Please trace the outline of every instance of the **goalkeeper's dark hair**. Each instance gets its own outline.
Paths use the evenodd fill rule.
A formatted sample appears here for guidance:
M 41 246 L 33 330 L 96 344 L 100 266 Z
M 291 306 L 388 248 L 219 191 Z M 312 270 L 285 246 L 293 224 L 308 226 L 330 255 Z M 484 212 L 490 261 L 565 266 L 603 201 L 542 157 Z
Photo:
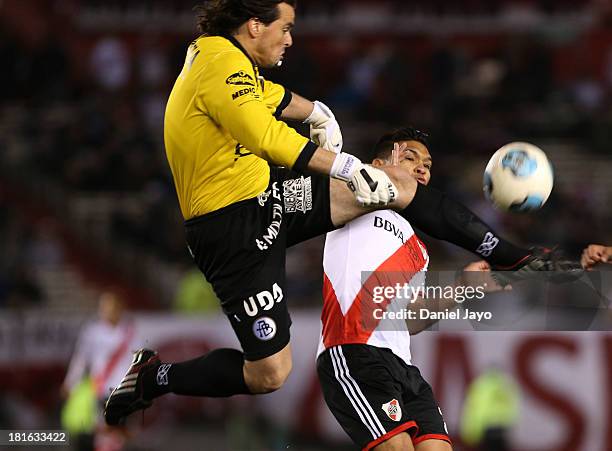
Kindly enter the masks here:
M 383 135 L 374 146 L 368 156 L 370 162 L 377 158 L 384 159 L 389 158 L 394 145 L 394 143 L 402 141 L 417 141 L 429 148 L 428 134 L 412 127 L 405 127 L 399 128 Z
M 194 10 L 197 16 L 197 28 L 199 33 L 209 36 L 229 36 L 235 33 L 238 28 L 252 18 L 257 18 L 263 23 L 267 25 L 277 20 L 280 16 L 278 4 L 285 3 L 295 8 L 297 5 L 297 0 L 209 0 L 195 7 Z

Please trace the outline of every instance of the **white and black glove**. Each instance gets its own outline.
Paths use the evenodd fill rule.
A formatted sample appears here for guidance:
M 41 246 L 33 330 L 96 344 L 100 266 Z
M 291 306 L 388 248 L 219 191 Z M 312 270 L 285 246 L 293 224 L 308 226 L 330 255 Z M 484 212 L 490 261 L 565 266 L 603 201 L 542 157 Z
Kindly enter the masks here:
M 313 110 L 309 117 L 303 122 L 310 125 L 310 137 L 312 141 L 320 147 L 336 153 L 340 153 L 343 145 L 342 136 L 339 125 L 330 109 L 326 105 L 319 101 L 315 101 Z
M 345 181 L 355 196 L 357 201 L 363 206 L 384 205 L 394 201 L 398 196 L 398 190 L 384 171 L 380 170 L 368 165 L 364 165 L 359 159 L 352 155 L 345 153 L 340 153 L 336 157 L 332 166 L 331 177 Z

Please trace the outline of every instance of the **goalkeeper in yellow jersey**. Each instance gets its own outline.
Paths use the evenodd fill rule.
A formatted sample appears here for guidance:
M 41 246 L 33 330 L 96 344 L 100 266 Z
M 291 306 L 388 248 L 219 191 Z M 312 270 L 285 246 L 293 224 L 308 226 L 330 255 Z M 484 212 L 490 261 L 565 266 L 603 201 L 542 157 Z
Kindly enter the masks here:
M 168 393 L 215 397 L 273 392 L 283 384 L 291 369 L 290 320 L 285 293 L 285 248 L 334 229 L 360 215 L 378 208 L 392 208 L 408 218 L 412 224 L 438 239 L 447 240 L 482 256 L 497 268 L 519 269 L 517 277 L 524 278 L 551 262 L 549 256 L 518 248 L 503 240 L 471 212 L 433 188 L 418 184 L 409 172 L 399 167 L 377 169 L 342 151 L 342 137 L 333 113 L 322 102 L 311 102 L 260 76 L 259 67 L 280 67 L 286 50 L 292 45 L 296 0 L 210 0 L 197 9 L 200 36 L 189 46 L 183 68 L 170 95 L 165 116 L 164 136 L 167 156 L 185 223 L 187 242 L 195 262 L 212 285 L 243 349 L 218 349 L 188 362 L 161 363 L 153 350 L 138 351 L 123 381 L 111 394 L 104 413 L 108 424 L 116 424 L 133 411 L 148 407 L 155 397 Z M 280 119 L 310 123 L 310 139 L 300 135 Z

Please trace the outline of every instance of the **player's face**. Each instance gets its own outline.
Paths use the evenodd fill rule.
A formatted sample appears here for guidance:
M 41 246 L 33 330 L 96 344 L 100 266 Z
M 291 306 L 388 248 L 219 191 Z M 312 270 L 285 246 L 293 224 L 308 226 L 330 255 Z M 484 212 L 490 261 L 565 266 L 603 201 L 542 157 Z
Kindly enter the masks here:
M 295 16 L 295 12 L 294 8 L 286 3 L 281 3 L 278 5 L 279 13 L 279 18 L 268 25 L 263 25 L 263 30 L 258 40 L 256 61 L 260 66 L 269 68 L 280 65 L 284 57 L 285 50 L 292 45 L 292 40 L 291 31 L 294 25 Z
M 398 143 L 399 145 L 405 144 L 406 146 L 399 158 L 399 165 L 411 171 L 418 182 L 424 185 L 429 183 L 431 176 L 432 159 L 428 149 L 425 145 L 418 141 L 403 141 Z
M 431 176 L 432 159 L 428 149 L 425 145 L 418 141 L 411 141 L 401 141 L 397 143 L 401 146 L 404 145 L 406 146 L 399 156 L 399 166 L 403 167 L 411 172 L 418 183 L 425 185 L 429 183 Z M 392 164 L 392 156 L 383 164 Z
M 121 302 L 114 294 L 110 293 L 105 293 L 100 297 L 99 306 L 99 315 L 101 319 L 109 323 L 114 324 L 118 323 L 122 315 L 123 307 Z

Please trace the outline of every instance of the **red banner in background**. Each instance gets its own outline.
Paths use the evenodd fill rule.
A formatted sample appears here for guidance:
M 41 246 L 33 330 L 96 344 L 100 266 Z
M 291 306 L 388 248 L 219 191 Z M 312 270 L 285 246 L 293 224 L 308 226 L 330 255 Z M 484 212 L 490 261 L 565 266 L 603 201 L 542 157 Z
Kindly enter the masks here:
M 451 434 L 458 432 L 463 400 L 467 386 L 478 374 L 492 367 L 500 369 L 513 378 L 521 393 L 520 419 L 510 435 L 514 448 L 524 451 L 560 450 L 602 451 L 612 440 L 612 333 L 463 332 L 459 333 L 426 332 L 412 338 L 413 361 L 432 385 L 439 401 Z M 236 396 L 228 402 L 172 396 L 157 402 L 147 415 L 147 423 L 156 423 L 156 406 L 163 405 L 165 422 L 170 410 L 178 416 L 224 414 L 245 405 L 276 423 L 312 436 L 317 435 L 329 441 L 347 442 L 347 438 L 323 403 L 315 371 L 315 356 L 319 338 L 320 321 L 317 312 L 294 312 L 292 331 L 293 371 L 284 387 L 276 393 L 253 398 Z M 47 314 L 5 314 L 0 317 L 0 373 L 4 395 L 18 392 L 49 409 L 53 404 L 80 327 L 84 324 L 83 318 Z M 150 314 L 134 316 L 135 337 L 130 350 L 143 345 L 159 350 L 163 361 L 188 359 L 220 346 L 237 347 L 237 342 L 227 321 L 221 317 L 195 318 Z M 120 379 L 126 368 L 120 368 L 114 377 Z

